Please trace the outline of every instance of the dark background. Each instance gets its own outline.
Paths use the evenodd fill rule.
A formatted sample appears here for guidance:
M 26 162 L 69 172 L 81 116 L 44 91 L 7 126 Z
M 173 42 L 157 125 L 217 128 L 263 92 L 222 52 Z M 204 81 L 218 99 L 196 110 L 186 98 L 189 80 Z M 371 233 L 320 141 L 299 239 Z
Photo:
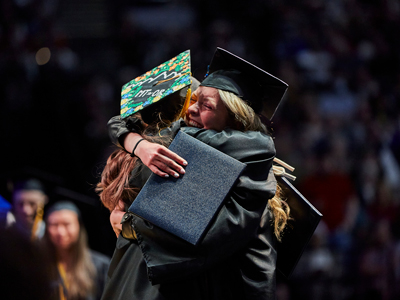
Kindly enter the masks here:
M 113 149 L 107 134 L 106 124 L 109 118 L 119 113 L 120 87 L 128 81 L 185 50 L 191 49 L 193 75 L 201 80 L 217 46 L 227 49 L 286 81 L 291 86 L 273 121 L 277 157 L 296 167 L 294 184 L 325 216 L 290 281 L 279 278 L 278 299 L 395 299 L 399 297 L 400 265 L 399 205 L 400 111 L 400 45 L 398 34 L 400 27 L 400 5 L 397 0 L 265 1 L 219 1 L 37 0 L 2 0 L 0 8 L 0 194 L 9 201 L 13 180 L 29 176 L 41 179 L 46 185 L 51 203 L 60 199 L 71 199 L 82 209 L 91 247 L 108 255 L 112 254 L 115 238 L 108 222 L 109 213 L 100 203 L 94 191 L 106 159 Z M 35 56 L 42 47 L 48 47 L 51 53 L 48 63 L 38 66 Z

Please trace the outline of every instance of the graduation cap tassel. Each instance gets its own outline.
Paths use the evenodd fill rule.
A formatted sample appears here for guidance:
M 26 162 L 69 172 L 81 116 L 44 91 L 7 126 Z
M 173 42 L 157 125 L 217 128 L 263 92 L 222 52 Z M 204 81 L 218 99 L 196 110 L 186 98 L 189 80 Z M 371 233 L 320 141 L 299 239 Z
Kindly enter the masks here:
M 179 118 L 183 118 L 185 116 L 186 112 L 189 107 L 191 98 L 191 88 L 189 87 L 187 91 L 185 101 L 180 114 L 179 117 Z
M 273 171 L 275 176 L 282 176 L 287 178 L 293 181 L 297 178 L 296 177 L 290 174 L 286 173 L 285 169 L 283 167 L 277 166 L 274 165 L 273 167 Z
M 273 160 L 275 162 L 279 164 L 287 169 L 292 172 L 296 169 L 285 162 L 275 157 Z
M 278 176 L 282 176 L 287 178 L 293 181 L 297 178 L 296 177 L 290 174 L 286 173 L 286 172 L 285 168 L 292 172 L 296 169 L 285 162 L 275 157 L 275 158 L 272 160 L 282 166 L 278 166 L 274 165 L 273 167 L 274 175 Z
M 37 238 L 36 233 L 38 229 L 40 223 L 43 219 L 44 211 L 42 206 L 39 206 L 36 211 L 36 215 L 34 221 L 34 222 L 31 233 L 31 240 L 33 241 Z

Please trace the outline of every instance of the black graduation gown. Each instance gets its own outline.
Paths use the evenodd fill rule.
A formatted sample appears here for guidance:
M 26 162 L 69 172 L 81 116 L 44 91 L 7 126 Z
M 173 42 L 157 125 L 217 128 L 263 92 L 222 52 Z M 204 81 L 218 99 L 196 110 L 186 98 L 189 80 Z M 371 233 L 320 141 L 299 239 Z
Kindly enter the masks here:
M 95 294 L 87 299 L 88 300 L 95 299 L 93 300 L 98 300 L 100 299 L 104 289 L 106 280 L 107 280 L 107 274 L 109 267 L 110 262 L 110 258 L 107 256 L 96 251 L 90 249 L 90 255 L 96 270 L 96 289 Z
M 107 283 L 102 299 L 140 299 L 144 300 L 167 299 L 275 299 L 276 253 L 276 239 L 273 233 L 272 214 L 267 207 L 267 201 L 275 194 L 276 182 L 272 170 L 272 161 L 275 155 L 274 145 L 271 137 L 259 132 L 241 132 L 227 129 L 221 132 L 181 126 L 185 123 L 177 122 L 169 130 L 173 133 L 180 130 L 243 162 L 247 165 L 238 182 L 229 195 L 201 244 L 196 247 L 131 214 L 129 219 L 139 239 L 129 241 L 120 235 L 110 266 Z M 118 144 L 118 138 L 129 131 L 124 123 L 117 116 L 109 121 L 109 132 L 114 143 Z M 145 179 L 137 176 L 138 181 Z M 136 182 L 137 185 L 145 182 Z

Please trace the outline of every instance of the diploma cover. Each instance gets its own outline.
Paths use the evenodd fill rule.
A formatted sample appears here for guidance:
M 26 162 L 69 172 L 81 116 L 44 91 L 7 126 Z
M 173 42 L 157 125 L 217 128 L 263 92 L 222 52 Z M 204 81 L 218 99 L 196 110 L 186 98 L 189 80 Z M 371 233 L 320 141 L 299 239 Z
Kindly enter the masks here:
M 194 245 L 199 244 L 204 236 L 214 217 L 218 212 L 228 194 L 246 165 L 243 163 L 204 143 L 183 132 L 180 130 L 168 148 L 189 162 L 185 169 L 186 173 L 178 178 L 171 177 L 165 178 L 152 174 L 128 210 L 134 214 Z

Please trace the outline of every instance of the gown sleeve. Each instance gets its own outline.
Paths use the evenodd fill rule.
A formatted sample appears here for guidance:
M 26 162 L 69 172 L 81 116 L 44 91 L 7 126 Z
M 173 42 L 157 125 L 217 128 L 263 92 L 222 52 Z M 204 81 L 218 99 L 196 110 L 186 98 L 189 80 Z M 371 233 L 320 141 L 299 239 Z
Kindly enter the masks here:
M 126 119 L 121 119 L 119 115 L 113 117 L 109 120 L 107 124 L 109 136 L 113 144 L 123 148 L 123 142 L 125 134 L 130 132 L 134 132 L 139 133 L 144 129 L 142 122 L 138 117 L 132 116 Z
M 271 168 L 273 159 L 275 155 L 275 150 L 272 138 L 259 132 L 242 132 L 231 130 L 227 130 L 220 132 L 187 127 L 180 129 L 219 150 L 245 163 L 246 167 L 232 191 L 228 196 L 200 246 L 194 246 L 151 224 L 133 215 L 131 223 L 138 237 L 138 243 L 147 266 L 149 280 L 154 284 L 178 280 L 186 276 L 193 275 L 210 268 L 234 255 L 240 251 L 247 252 L 246 247 L 258 238 L 261 220 L 269 199 L 275 194 L 276 182 Z
M 142 121 L 138 118 L 134 116 L 131 116 L 126 119 L 121 119 L 120 116 L 114 116 L 109 120 L 107 124 L 108 132 L 110 139 L 112 143 L 119 147 L 123 148 L 123 143 L 126 133 L 133 132 L 141 134 L 143 132 L 144 128 Z M 185 122 L 181 119 L 174 122 L 168 127 L 162 130 L 162 135 L 167 135 L 174 136 L 181 127 L 181 126 L 185 126 Z

